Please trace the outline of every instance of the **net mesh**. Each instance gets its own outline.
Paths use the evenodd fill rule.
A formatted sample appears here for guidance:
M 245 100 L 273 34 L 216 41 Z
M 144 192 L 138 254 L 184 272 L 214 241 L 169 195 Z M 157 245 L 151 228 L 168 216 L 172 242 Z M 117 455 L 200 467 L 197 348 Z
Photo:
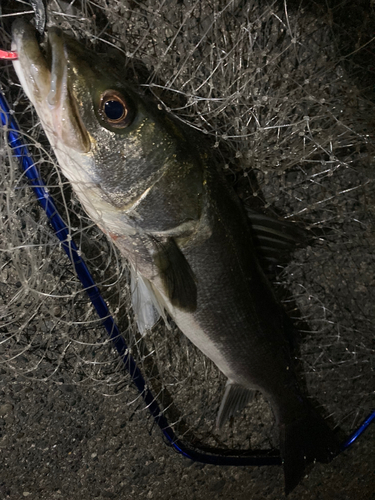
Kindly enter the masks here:
M 214 153 L 220 158 L 223 170 L 245 205 L 296 222 L 314 235 L 311 244 L 296 251 L 290 263 L 279 268 L 272 284 L 301 331 L 298 355 L 309 395 L 323 407 L 322 411 L 347 433 L 367 415 L 375 403 L 374 336 L 375 307 L 374 302 L 374 151 L 372 90 L 367 84 L 372 68 L 363 68 L 363 53 L 371 47 L 364 28 L 361 33 L 340 22 L 340 11 L 306 2 L 255 1 L 196 1 L 172 2 L 162 1 L 86 0 L 68 4 L 58 1 L 48 2 L 48 21 L 63 28 L 106 57 L 103 50 L 121 50 L 140 83 L 171 113 L 213 138 Z M 11 372 L 21 384 L 32 380 L 86 385 L 109 396 L 126 393 L 124 405 L 129 405 L 129 413 L 145 410 L 81 285 L 9 147 L 6 128 L 1 133 L 0 156 L 0 335 L 0 368 L 3 374 Z M 243 449 L 276 447 L 272 411 L 260 394 L 221 433 L 215 429 L 215 421 L 226 378 L 172 325 L 170 330 L 160 321 L 146 337 L 139 337 L 130 303 L 129 270 L 125 260 L 85 214 L 60 171 L 34 111 L 20 87 L 10 62 L 2 62 L 1 85 L 39 170 L 135 358 L 177 434 L 196 444 Z M 1 47 L 9 48 L 9 22 L 27 7 L 15 1 L 2 9 Z

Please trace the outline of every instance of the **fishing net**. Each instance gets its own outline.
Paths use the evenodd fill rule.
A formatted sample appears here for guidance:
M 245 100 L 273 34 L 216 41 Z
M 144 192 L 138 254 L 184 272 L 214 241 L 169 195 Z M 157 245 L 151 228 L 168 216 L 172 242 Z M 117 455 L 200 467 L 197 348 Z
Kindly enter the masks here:
M 65 29 L 99 54 L 120 49 L 132 77 L 159 101 L 165 109 L 211 138 L 213 154 L 220 160 L 228 181 L 233 186 L 246 207 L 295 223 L 309 234 L 309 244 L 295 251 L 289 262 L 278 265 L 272 277 L 273 286 L 299 330 L 297 357 L 307 392 L 333 424 L 348 434 L 375 405 L 374 334 L 374 244 L 374 182 L 373 87 L 369 86 L 374 69 L 365 63 L 372 46 L 370 32 L 362 7 L 353 7 L 352 23 L 346 23 L 341 4 L 273 1 L 165 1 L 87 0 L 79 2 L 48 1 L 48 21 Z M 20 384 L 45 383 L 67 386 L 78 385 L 121 402 L 125 411 L 147 413 L 103 327 L 8 144 L 6 128 L 1 132 L 0 193 L 0 371 Z M 214 426 L 223 392 L 226 379 L 211 362 L 200 353 L 171 322 L 168 329 L 162 320 L 143 338 L 139 335 L 131 306 L 128 265 L 116 249 L 85 214 L 60 171 L 35 112 L 20 87 L 10 62 L 2 62 L 1 87 L 19 124 L 24 139 L 37 166 L 128 345 L 153 392 L 178 436 L 198 445 L 242 450 L 278 448 L 271 409 L 260 394 L 220 432 Z M 9 22 L 29 6 L 19 1 L 2 5 L 1 47 L 10 48 Z

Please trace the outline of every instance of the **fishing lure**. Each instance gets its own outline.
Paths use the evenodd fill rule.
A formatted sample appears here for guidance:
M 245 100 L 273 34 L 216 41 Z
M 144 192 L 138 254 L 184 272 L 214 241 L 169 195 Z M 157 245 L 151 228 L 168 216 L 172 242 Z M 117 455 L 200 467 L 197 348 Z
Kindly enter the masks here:
M 0 50 L 0 59 L 7 60 L 15 60 L 18 58 L 18 54 L 16 52 L 12 51 L 10 51 Z

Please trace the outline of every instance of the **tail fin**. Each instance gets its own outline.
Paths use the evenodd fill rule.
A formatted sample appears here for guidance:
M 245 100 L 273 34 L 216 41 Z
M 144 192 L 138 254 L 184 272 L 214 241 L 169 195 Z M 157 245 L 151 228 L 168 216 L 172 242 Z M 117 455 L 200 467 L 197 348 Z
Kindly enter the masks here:
M 298 485 L 304 474 L 305 467 L 310 463 L 315 461 L 324 462 L 329 462 L 339 451 L 339 446 L 332 432 L 324 419 L 311 409 L 304 418 L 280 425 L 280 449 L 284 467 L 285 487 L 285 495 L 289 493 Z

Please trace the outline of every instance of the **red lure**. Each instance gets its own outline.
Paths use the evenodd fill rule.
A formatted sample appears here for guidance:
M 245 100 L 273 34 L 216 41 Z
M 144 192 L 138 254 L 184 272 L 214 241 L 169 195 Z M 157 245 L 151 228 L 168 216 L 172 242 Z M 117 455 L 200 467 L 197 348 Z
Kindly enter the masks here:
M 17 52 L 0 50 L 0 59 L 10 60 L 14 60 L 18 58 L 18 56 Z

